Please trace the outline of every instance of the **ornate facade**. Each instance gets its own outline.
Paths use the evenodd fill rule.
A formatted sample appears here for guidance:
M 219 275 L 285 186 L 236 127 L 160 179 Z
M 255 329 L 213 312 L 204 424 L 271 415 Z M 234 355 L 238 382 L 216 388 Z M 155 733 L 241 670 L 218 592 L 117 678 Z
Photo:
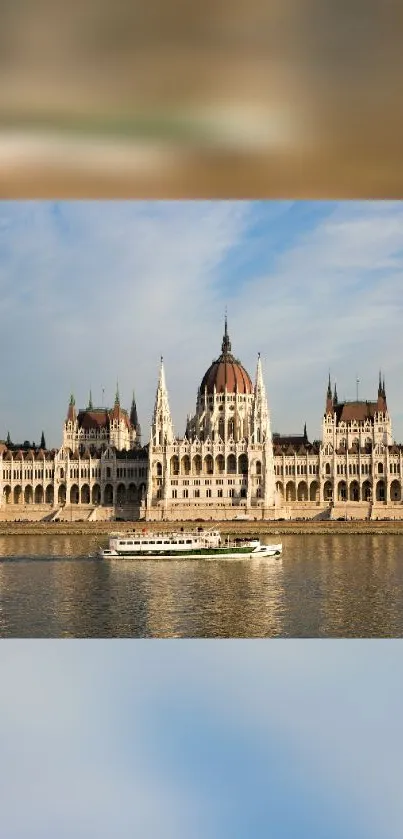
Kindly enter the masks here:
M 68 407 L 60 450 L 51 450 L 0 443 L 0 518 L 119 518 L 144 519 L 293 518 L 336 516 L 344 510 L 357 517 L 403 517 L 402 493 L 403 449 L 393 441 L 391 420 L 387 404 L 385 383 L 380 375 L 376 400 L 340 402 L 329 378 L 322 422 L 322 440 L 310 443 L 306 432 L 291 438 L 272 433 L 261 360 L 258 356 L 254 381 L 232 351 L 226 320 L 221 353 L 204 374 L 198 389 L 194 415 L 188 417 L 183 438 L 174 434 L 163 361 L 161 361 L 149 442 L 143 447 L 134 396 L 129 412 L 122 408 L 117 390 L 113 409 L 93 407 L 91 396 L 87 408 L 77 411 L 73 395 Z
M 179 518 L 191 507 L 196 515 L 215 517 L 230 511 L 241 514 L 260 508 L 260 515 L 275 505 L 275 482 L 273 448 L 269 413 L 260 357 L 258 359 L 254 386 L 245 369 L 232 353 L 226 321 L 220 356 L 214 361 L 205 374 L 198 390 L 195 414 L 188 417 L 185 436 L 180 439 L 174 436 L 162 358 L 153 417 L 149 450 L 149 477 L 147 497 L 147 518 Z

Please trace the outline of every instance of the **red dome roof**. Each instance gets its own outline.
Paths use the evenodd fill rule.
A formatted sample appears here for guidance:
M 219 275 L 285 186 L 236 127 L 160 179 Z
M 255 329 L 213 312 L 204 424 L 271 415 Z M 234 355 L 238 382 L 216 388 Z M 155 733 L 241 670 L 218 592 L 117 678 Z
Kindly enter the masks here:
M 226 391 L 229 393 L 253 394 L 253 386 L 249 375 L 243 366 L 235 358 L 231 352 L 231 346 L 227 331 L 227 321 L 225 321 L 225 331 L 222 346 L 222 353 L 218 359 L 213 362 L 203 377 L 200 388 L 202 395 L 207 387 L 207 393 L 212 394 L 215 388 L 217 393 L 222 393 Z

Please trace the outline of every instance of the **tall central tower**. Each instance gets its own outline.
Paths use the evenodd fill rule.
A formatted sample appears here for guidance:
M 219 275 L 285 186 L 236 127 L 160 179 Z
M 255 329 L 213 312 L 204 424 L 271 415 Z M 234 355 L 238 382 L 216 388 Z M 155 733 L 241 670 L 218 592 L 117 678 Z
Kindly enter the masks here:
M 255 385 L 239 360 L 233 355 L 226 317 L 220 356 L 213 361 L 203 377 L 198 389 L 195 415 L 188 416 L 184 437 L 180 439 L 174 437 L 163 368 L 161 364 L 151 432 L 149 459 L 149 488 L 147 500 L 147 510 L 150 518 L 199 518 L 203 520 L 247 514 L 256 517 L 272 517 L 275 500 L 274 462 L 270 418 L 260 356 L 258 357 Z

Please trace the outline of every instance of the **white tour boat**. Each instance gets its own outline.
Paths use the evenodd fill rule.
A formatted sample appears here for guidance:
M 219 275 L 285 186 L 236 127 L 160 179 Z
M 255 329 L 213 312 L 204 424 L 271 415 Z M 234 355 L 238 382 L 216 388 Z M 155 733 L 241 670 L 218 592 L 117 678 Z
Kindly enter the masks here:
M 232 540 L 222 539 L 219 530 L 212 530 L 204 531 L 200 529 L 196 531 L 165 532 L 161 533 L 149 532 L 123 532 L 110 534 L 108 548 L 100 550 L 99 554 L 101 558 L 126 558 L 130 559 L 153 558 L 163 558 L 198 559 L 216 557 L 221 557 L 229 559 L 238 558 L 251 558 L 280 557 L 282 552 L 282 544 L 270 545 L 261 544 L 260 540 L 256 539 L 251 540 L 239 538 Z

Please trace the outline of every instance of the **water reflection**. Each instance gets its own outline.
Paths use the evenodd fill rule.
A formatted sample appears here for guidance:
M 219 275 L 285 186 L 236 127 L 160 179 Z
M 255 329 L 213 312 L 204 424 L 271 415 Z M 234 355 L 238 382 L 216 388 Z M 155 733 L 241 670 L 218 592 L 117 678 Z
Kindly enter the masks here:
M 312 637 L 403 636 L 403 552 L 401 536 L 377 535 L 283 536 L 283 560 L 181 561 L 99 561 L 94 555 L 100 539 L 95 536 L 1 536 L 0 541 L 0 636 L 5 637 Z

